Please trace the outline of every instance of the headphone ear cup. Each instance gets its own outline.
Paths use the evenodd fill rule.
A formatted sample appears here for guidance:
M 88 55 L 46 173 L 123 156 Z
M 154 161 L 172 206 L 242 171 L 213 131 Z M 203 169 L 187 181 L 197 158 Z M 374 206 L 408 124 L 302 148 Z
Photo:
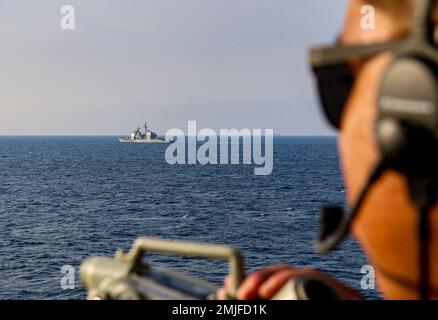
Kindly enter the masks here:
M 379 117 L 389 117 L 405 121 L 425 127 L 436 135 L 438 128 L 438 66 L 429 61 L 415 57 L 403 56 L 394 60 L 387 69 L 380 86 L 378 101 Z
M 382 158 L 386 160 L 392 168 L 409 175 L 423 175 L 437 167 L 438 159 L 438 81 L 436 65 L 416 57 L 404 56 L 395 59 L 389 66 L 382 81 L 378 98 L 378 117 L 376 123 L 376 134 Z

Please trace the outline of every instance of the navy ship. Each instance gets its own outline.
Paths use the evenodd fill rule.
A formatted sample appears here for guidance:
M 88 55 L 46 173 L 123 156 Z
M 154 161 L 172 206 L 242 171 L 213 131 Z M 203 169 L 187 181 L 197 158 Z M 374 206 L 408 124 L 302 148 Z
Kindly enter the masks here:
M 126 143 L 169 143 L 171 142 L 162 138 L 161 138 L 154 132 L 148 127 L 147 123 L 146 122 L 143 128 L 144 130 L 143 132 L 141 127 L 137 127 L 137 129 L 132 132 L 130 137 L 125 138 L 121 138 L 120 137 L 119 142 Z

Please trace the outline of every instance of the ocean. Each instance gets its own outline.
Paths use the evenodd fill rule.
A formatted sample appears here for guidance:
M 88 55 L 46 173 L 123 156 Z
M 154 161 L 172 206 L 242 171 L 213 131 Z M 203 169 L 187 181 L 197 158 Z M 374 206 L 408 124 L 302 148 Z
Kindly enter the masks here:
M 319 256 L 313 252 L 313 241 L 317 232 L 319 206 L 328 203 L 345 203 L 345 194 L 340 171 L 335 137 L 275 137 L 274 142 L 274 170 L 270 176 L 254 176 L 254 165 L 167 165 L 164 155 L 167 144 L 121 144 L 116 137 L 0 137 L 0 299 L 85 299 L 86 293 L 79 283 L 78 271 L 81 261 L 88 256 L 99 255 L 112 256 L 118 248 L 128 251 L 136 237 L 145 236 L 215 243 L 228 244 L 240 249 L 246 259 L 248 271 L 281 262 L 300 267 L 313 267 L 328 272 L 360 290 L 361 268 L 367 262 L 357 243 L 350 238 L 335 252 L 327 256 Z M 227 272 L 226 263 L 151 254 L 144 259 L 153 266 L 189 272 L 219 285 Z M 67 264 L 76 269 L 75 288 L 65 290 L 61 287 L 62 269 Z M 367 298 L 378 298 L 378 292 L 374 290 L 361 291 Z

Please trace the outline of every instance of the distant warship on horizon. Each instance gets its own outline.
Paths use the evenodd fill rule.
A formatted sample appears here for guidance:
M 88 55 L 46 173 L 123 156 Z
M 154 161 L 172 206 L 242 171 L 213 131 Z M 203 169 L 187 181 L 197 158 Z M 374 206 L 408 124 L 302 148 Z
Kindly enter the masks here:
M 162 138 L 158 137 L 158 135 L 150 129 L 146 122 L 145 123 L 143 128 L 144 130 L 142 133 L 142 128 L 138 125 L 137 129 L 132 132 L 130 137 L 124 138 L 119 138 L 119 142 L 126 143 L 169 143 L 171 142 Z

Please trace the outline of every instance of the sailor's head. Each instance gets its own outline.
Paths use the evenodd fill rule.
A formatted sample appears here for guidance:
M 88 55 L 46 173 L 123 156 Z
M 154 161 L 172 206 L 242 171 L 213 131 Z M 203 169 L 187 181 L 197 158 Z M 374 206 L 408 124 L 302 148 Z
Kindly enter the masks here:
M 417 214 L 409 199 L 407 186 L 404 176 L 389 170 L 374 187 L 353 226 L 353 232 L 367 252 L 376 268 L 381 291 L 389 298 L 418 298 L 416 285 L 418 282 L 418 225 Z M 354 61 L 353 65 L 356 77 L 341 119 L 339 146 L 349 203 L 353 204 L 379 157 L 374 130 L 374 123 L 377 113 L 376 103 L 379 84 L 386 68 L 393 57 L 387 51 L 362 61 Z M 413 0 L 351 0 L 348 9 L 339 41 L 345 44 L 369 44 L 388 41 L 406 36 L 410 29 L 413 15 Z M 432 243 L 432 275 L 434 287 L 438 289 L 438 235 L 438 205 L 433 210 Z M 364 14 L 361 10 L 366 5 L 371 5 L 375 10 L 375 30 L 363 28 L 361 24 Z M 436 290 L 433 297 L 438 298 L 438 294 Z

